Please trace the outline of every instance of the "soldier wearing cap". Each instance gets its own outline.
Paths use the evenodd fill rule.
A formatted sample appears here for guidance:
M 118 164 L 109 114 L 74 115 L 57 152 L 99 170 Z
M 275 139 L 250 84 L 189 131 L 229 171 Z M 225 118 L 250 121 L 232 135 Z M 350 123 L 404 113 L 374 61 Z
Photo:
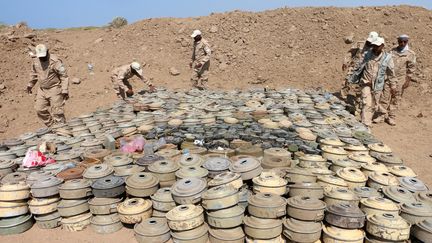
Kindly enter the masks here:
M 30 95 L 34 86 L 39 80 L 39 86 L 36 97 L 35 107 L 38 117 L 42 120 L 45 125 L 49 127 L 55 124 L 61 124 L 65 122 L 64 107 L 65 102 L 69 97 L 69 81 L 65 66 L 59 57 L 50 53 L 47 47 L 43 44 L 40 44 L 35 47 L 36 55 L 32 58 L 31 75 L 30 73 L 31 79 L 27 86 L 27 91 Z
M 211 52 L 210 46 L 206 40 L 202 37 L 202 33 L 198 30 L 194 30 L 191 36 L 194 40 L 192 59 L 190 63 L 190 68 L 193 68 L 193 72 L 192 74 L 191 81 L 193 82 L 193 86 L 199 89 L 205 89 L 206 82 L 208 81 L 208 73 L 210 64 L 210 60 Z
M 361 98 L 361 92 L 360 87 L 356 84 L 352 84 L 348 82 L 349 78 L 352 74 L 355 68 L 363 59 L 366 52 L 372 49 L 371 43 L 378 37 L 378 33 L 374 31 L 370 32 L 366 41 L 359 41 L 354 45 L 350 49 L 345 56 L 343 61 L 342 68 L 343 71 L 346 72 L 346 76 L 343 87 L 340 92 L 342 98 L 353 107 L 354 111 L 360 110 Z
M 149 86 L 149 91 L 154 93 L 155 89 L 153 84 L 143 75 L 143 71 L 141 65 L 137 62 L 133 62 L 130 64 L 122 65 L 122 66 L 115 68 L 112 72 L 111 80 L 116 94 L 118 98 L 124 99 L 126 96 L 129 97 L 133 95 L 133 90 L 128 80 L 134 76 L 136 76 L 142 80 L 146 84 Z
M 369 127 L 372 125 L 372 118 L 377 107 L 377 103 L 379 100 L 385 85 L 389 87 L 390 92 L 394 93 L 397 89 L 397 81 L 395 75 L 393 58 L 391 54 L 384 51 L 385 42 L 383 37 L 377 37 L 372 43 L 372 50 L 367 52 L 364 57 L 362 64 L 363 65 L 363 70 L 360 82 L 362 102 L 362 110 L 361 117 L 362 123 Z
M 409 36 L 404 34 L 398 37 L 398 46 L 393 48 L 390 52 L 392 55 L 395 67 L 395 74 L 397 81 L 397 89 L 392 94 L 390 87 L 386 84 L 382 93 L 378 106 L 378 116 L 373 120 L 376 124 L 384 121 L 393 126 L 397 124 L 395 120 L 396 116 L 396 111 L 400 102 L 404 91 L 409 85 L 412 80 L 414 80 L 414 74 L 416 62 L 416 56 L 415 52 L 410 49 L 408 45 Z

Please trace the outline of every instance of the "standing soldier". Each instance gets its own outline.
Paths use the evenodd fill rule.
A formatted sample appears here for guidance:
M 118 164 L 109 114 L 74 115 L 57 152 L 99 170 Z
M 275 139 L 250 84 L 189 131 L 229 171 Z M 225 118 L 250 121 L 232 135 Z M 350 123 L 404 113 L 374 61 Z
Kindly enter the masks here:
M 191 79 L 193 86 L 199 89 L 205 89 L 207 80 L 208 82 L 208 73 L 210 64 L 210 60 L 211 52 L 210 46 L 206 40 L 200 36 L 203 34 L 198 30 L 194 30 L 191 36 L 194 40 L 194 47 L 192 57 L 190 64 L 190 68 L 193 68 L 193 73 Z
M 37 57 L 33 58 L 31 70 L 31 79 L 27 86 L 27 93 L 31 94 L 35 84 L 39 81 L 39 86 L 37 93 L 35 105 L 35 109 L 39 118 L 43 121 L 45 125 L 49 127 L 55 124 L 60 124 L 65 123 L 64 108 L 65 101 L 69 98 L 68 94 L 69 94 L 68 90 L 69 82 L 65 66 L 64 65 L 59 57 L 53 54 L 50 54 L 48 48 L 42 44 L 38 44 L 35 49 Z
M 359 41 L 354 45 L 351 48 L 347 53 L 344 58 L 342 69 L 346 73 L 346 77 L 344 83 L 344 85 L 340 92 L 342 98 L 353 107 L 354 113 L 359 110 L 361 101 L 361 93 L 360 88 L 358 84 L 353 84 L 348 82 L 349 78 L 352 74 L 355 67 L 363 60 L 364 56 L 367 51 L 371 50 L 372 46 L 371 44 L 378 36 L 377 32 L 371 31 L 366 41 Z
M 122 66 L 115 68 L 112 72 L 111 80 L 117 97 L 123 99 L 127 96 L 128 98 L 134 94 L 131 84 L 127 81 L 135 75 L 139 78 L 146 84 L 149 86 L 149 92 L 155 92 L 155 87 L 150 81 L 150 80 L 143 76 L 143 71 L 140 64 L 137 62 L 133 62 L 130 64 L 122 65 Z
M 385 42 L 383 37 L 377 37 L 372 43 L 372 51 L 367 52 L 362 63 L 363 67 L 362 75 L 360 81 L 362 100 L 362 108 L 361 119 L 362 123 L 369 127 L 372 125 L 372 118 L 377 107 L 377 103 L 385 85 L 387 85 L 392 93 L 397 89 L 397 81 L 395 77 L 393 60 L 391 54 L 383 51 Z
M 397 81 L 397 89 L 392 94 L 390 91 L 390 87 L 387 85 L 385 86 L 379 102 L 378 109 L 378 117 L 373 120 L 375 123 L 379 123 L 385 121 L 390 125 L 395 126 L 396 124 L 395 118 L 397 114 L 395 114 L 402 97 L 404 91 L 409 85 L 413 78 L 415 68 L 416 60 L 416 56 L 415 52 L 409 49 L 408 43 L 409 37 L 406 35 L 400 35 L 397 40 L 398 40 L 398 46 L 392 49 L 390 53 L 391 53 L 394 61 L 395 67 L 395 74 Z

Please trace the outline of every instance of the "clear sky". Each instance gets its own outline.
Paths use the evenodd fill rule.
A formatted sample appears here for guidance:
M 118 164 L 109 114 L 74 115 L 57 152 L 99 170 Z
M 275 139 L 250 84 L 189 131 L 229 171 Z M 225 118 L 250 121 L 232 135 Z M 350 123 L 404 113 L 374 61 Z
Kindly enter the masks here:
M 409 0 L 405 1 L 397 0 L 331 0 L 329 1 L 307 0 L 195 0 L 81 0 L 0 0 L 0 22 L 8 24 L 14 24 L 24 20 L 31 28 L 58 28 L 88 26 L 101 26 L 106 24 L 112 20 L 114 16 L 123 16 L 131 23 L 141 19 L 163 17 L 181 17 L 204 16 L 214 12 L 222 12 L 236 10 L 255 11 L 259 11 L 287 6 L 288 7 L 317 6 L 338 6 L 342 7 L 361 6 L 394 5 L 398 5 L 403 4 L 421 6 L 432 10 L 432 0 Z

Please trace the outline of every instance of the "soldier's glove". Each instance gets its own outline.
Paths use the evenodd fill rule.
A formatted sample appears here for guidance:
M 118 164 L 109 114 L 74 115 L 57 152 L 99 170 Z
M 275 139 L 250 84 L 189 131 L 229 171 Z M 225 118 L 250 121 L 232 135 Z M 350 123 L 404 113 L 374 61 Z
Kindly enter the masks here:
M 192 68 L 193 62 L 190 62 L 189 65 L 190 68 Z
M 26 92 L 29 94 L 32 94 L 32 87 L 31 86 L 27 86 L 26 88 Z
M 202 63 L 199 63 L 195 65 L 196 70 L 197 69 L 202 67 Z
M 63 99 L 65 101 L 69 99 L 69 97 L 68 93 L 62 93 Z

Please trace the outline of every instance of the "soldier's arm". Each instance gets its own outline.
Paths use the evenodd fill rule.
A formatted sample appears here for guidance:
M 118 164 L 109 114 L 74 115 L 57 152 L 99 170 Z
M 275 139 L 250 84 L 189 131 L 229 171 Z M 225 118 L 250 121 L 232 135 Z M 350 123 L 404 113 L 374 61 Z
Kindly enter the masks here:
M 59 78 L 61 82 L 61 89 L 62 93 L 66 94 L 70 93 L 68 92 L 69 84 L 69 80 L 65 66 L 62 62 L 61 60 L 58 60 L 55 66 L 56 73 L 57 73 Z
M 118 87 L 124 90 L 128 90 L 128 87 L 124 84 L 123 79 L 124 81 L 125 77 L 124 73 L 118 73 L 117 76 L 117 83 Z
M 352 53 L 352 49 L 351 49 L 345 54 L 342 65 L 342 70 L 345 71 L 350 64 L 351 63 L 353 54 Z
M 147 78 L 144 74 L 141 76 L 137 74 L 137 75 L 145 84 L 149 86 L 153 86 L 153 85 L 150 80 L 151 79 Z
M 397 84 L 397 79 L 395 75 L 395 69 L 394 71 L 395 66 L 392 58 L 390 58 L 387 68 L 386 72 L 388 83 L 389 81 L 390 88 L 392 92 L 397 92 L 398 89 Z
M 38 77 L 35 67 L 34 63 L 32 62 L 31 70 L 30 75 L 30 80 L 27 86 L 28 87 L 34 87 L 34 86 L 37 82 L 38 81 Z
M 406 74 L 409 81 L 415 80 L 414 77 L 415 68 L 416 62 L 416 57 L 414 53 L 410 59 L 408 59 L 407 64 L 407 72 Z
M 201 62 L 203 64 L 209 61 L 210 60 L 211 52 L 210 46 L 207 44 L 205 45 L 204 46 L 204 50 L 206 54 L 202 59 Z

